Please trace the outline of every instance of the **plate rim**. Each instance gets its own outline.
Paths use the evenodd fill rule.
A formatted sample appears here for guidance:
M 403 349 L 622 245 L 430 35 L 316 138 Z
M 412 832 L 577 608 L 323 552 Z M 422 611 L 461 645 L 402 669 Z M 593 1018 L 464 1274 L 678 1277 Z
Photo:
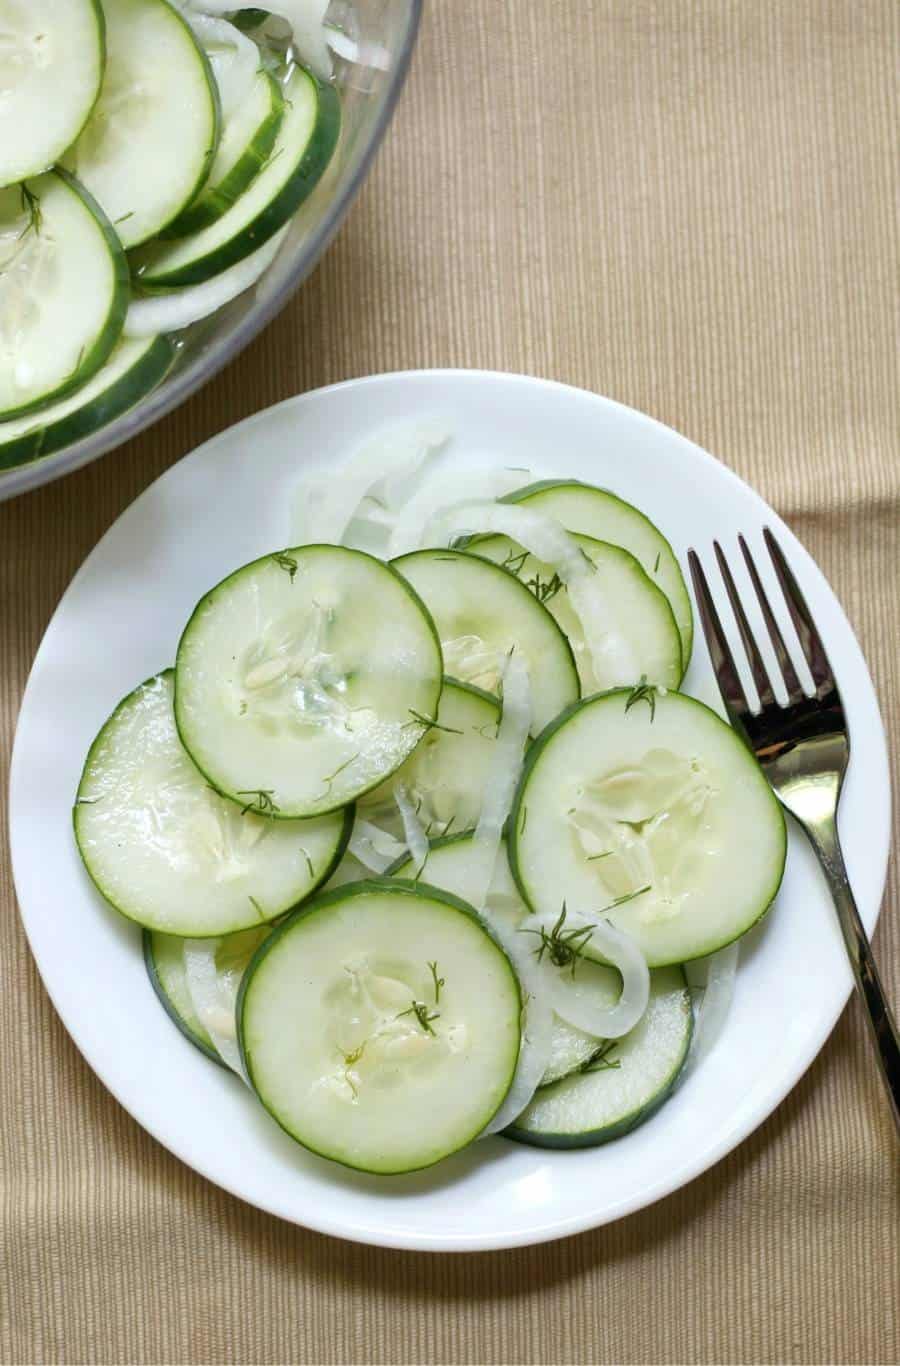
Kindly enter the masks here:
M 498 381 L 558 391 L 615 411 L 625 420 L 675 440 L 683 453 L 721 474 L 741 492 L 762 504 L 777 530 L 786 532 L 821 578 L 831 595 L 833 606 L 856 647 L 874 703 L 878 752 L 867 756 L 881 768 L 881 810 L 886 832 L 877 880 L 878 897 L 869 933 L 874 933 L 883 905 L 889 858 L 892 807 L 887 736 L 874 682 L 856 633 L 824 572 L 789 526 L 756 489 L 716 456 L 676 429 L 642 411 L 584 387 L 525 373 L 472 367 L 425 367 L 361 375 L 290 396 L 224 428 L 188 451 L 154 479 L 120 511 L 82 561 L 56 605 L 37 648 L 22 695 L 17 718 L 8 779 L 8 822 L 10 857 L 18 915 L 42 984 L 69 1037 L 90 1069 L 135 1123 L 198 1175 L 254 1208 L 316 1232 L 371 1246 L 425 1252 L 479 1252 L 533 1246 L 602 1227 L 649 1206 L 684 1187 L 717 1164 L 764 1123 L 802 1079 L 828 1041 L 853 991 L 852 979 L 848 981 L 820 1038 L 805 1047 L 801 1064 L 778 1082 L 738 1125 L 727 1129 L 719 1141 L 692 1161 L 684 1162 L 672 1177 L 661 1177 L 632 1197 L 620 1198 L 599 1218 L 595 1211 L 543 1221 L 525 1231 L 509 1229 L 486 1234 L 443 1232 L 431 1234 L 401 1227 L 396 1231 L 327 1217 L 319 1206 L 297 1220 L 268 1200 L 246 1195 L 235 1184 L 198 1166 L 196 1158 L 178 1151 L 153 1122 L 138 1118 L 121 1092 L 121 1088 L 96 1069 L 78 1035 L 77 1021 L 70 1023 L 46 977 L 21 901 L 18 844 L 15 815 L 22 723 L 47 637 L 96 554 L 119 522 L 188 459 L 198 455 L 225 438 L 271 419 L 273 415 L 328 394 L 399 382 L 456 379 L 492 384 Z M 696 630 L 695 650 L 703 633 Z

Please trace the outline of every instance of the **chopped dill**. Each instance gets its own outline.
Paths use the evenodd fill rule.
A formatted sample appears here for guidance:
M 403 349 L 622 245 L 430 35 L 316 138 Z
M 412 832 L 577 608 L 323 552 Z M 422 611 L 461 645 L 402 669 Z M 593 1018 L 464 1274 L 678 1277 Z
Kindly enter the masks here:
M 445 979 L 438 975 L 437 961 L 427 963 L 430 970 L 433 982 L 435 1005 L 439 1004 L 441 988 L 445 986 Z
M 395 1018 L 399 1019 L 405 1016 L 414 1015 L 423 1031 L 434 1036 L 435 1032 L 432 1026 L 432 1022 L 440 1018 L 440 1013 L 435 1011 L 429 1012 L 428 1008 L 424 1003 L 413 1000 L 409 1008 L 399 1013 Z
M 247 897 L 261 921 L 266 921 L 266 916 L 258 901 L 251 895 Z
M 522 811 L 522 815 L 519 828 L 519 833 L 524 834 L 526 829 L 528 810 L 527 806 L 523 806 Z
M 553 599 L 564 586 L 563 582 L 558 573 L 554 572 L 550 579 L 542 579 L 538 574 L 526 581 L 526 585 L 540 603 L 545 604 Z
M 501 567 L 506 569 L 513 574 L 518 577 L 520 574 L 528 557 L 529 552 L 525 550 L 518 552 L 511 549 L 507 553 L 504 559 L 501 563 Z
M 345 761 L 330 775 L 324 779 L 326 794 L 330 792 L 331 786 L 334 781 L 338 776 L 355 762 L 361 756 L 359 751 Z
M 278 567 L 282 569 L 289 574 L 290 582 L 293 583 L 298 570 L 298 564 L 296 558 L 288 554 L 286 550 L 273 554 L 271 557 Z
M 656 574 L 659 569 L 661 556 L 661 552 L 657 552 L 653 568 L 653 573 Z
M 301 846 L 301 852 L 303 855 L 306 862 L 310 878 L 315 879 L 315 871 L 313 863 L 307 850 Z
M 28 187 L 26 183 L 22 183 L 20 187 L 20 196 L 22 209 L 28 216 L 28 221 L 18 236 L 17 240 L 21 241 L 31 232 L 39 236 L 43 225 L 42 212 L 39 199 Z
M 601 860 L 612 855 L 616 851 L 612 850 L 607 850 L 592 856 L 588 856 L 586 860 L 587 862 Z
M 361 1059 L 365 1049 L 366 1041 L 364 1040 L 357 1048 L 347 1053 L 342 1053 L 345 1065 L 349 1067 L 353 1065 Z
M 242 807 L 240 814 L 244 815 L 250 812 L 260 815 L 273 816 L 280 812 L 280 807 L 273 801 L 273 790 L 239 790 L 236 796 L 247 796 L 253 799 Z
M 610 1060 L 610 1055 L 620 1041 L 613 1039 L 603 1041 L 596 1050 L 594 1050 L 578 1069 L 579 1073 L 586 1074 L 594 1073 L 603 1070 L 613 1070 L 621 1067 L 621 1059 Z
M 114 220 L 113 221 L 113 225 L 115 226 L 125 222 L 135 216 L 135 211 L 130 211 L 122 215 Z
M 411 707 L 408 711 L 413 720 L 404 724 L 403 729 L 415 724 L 423 726 L 426 731 L 436 730 L 447 733 L 460 735 L 464 732 L 459 729 L 441 724 L 435 719 L 430 719 L 412 708 Z
M 559 917 L 549 933 L 542 927 L 537 930 L 525 930 L 521 932 L 537 935 L 541 941 L 534 951 L 539 963 L 546 953 L 554 965 L 561 968 L 571 966 L 573 976 L 578 959 L 584 955 L 584 949 L 594 930 L 594 925 L 588 925 L 578 928 L 566 929 L 567 908 L 564 901 Z
M 75 804 L 76 806 L 87 805 L 91 805 L 95 804 L 101 800 L 101 798 L 90 799 L 85 797 L 77 797 Z
M 626 699 L 625 708 L 626 713 L 641 701 L 646 702 L 650 708 L 651 724 L 655 718 L 656 696 L 656 686 L 647 683 L 646 675 L 642 675 L 639 682 L 631 691 Z

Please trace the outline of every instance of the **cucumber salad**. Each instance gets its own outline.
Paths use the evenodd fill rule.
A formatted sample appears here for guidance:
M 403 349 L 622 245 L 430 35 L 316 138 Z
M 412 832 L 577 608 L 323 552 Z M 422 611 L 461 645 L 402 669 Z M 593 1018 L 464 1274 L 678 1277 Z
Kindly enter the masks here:
M 275 257 L 291 219 L 327 170 L 341 131 L 340 99 L 332 78 L 331 48 L 353 58 L 353 39 L 327 24 L 322 0 L 273 0 L 271 12 L 208 0 L 5 0 L 0 9 L 0 470 L 36 459 L 96 430 L 130 408 L 162 381 L 177 357 L 179 333 L 249 289 Z
M 565 479 L 534 482 L 527 471 L 484 469 L 461 476 L 445 435 L 420 429 L 375 440 L 333 472 L 304 477 L 281 546 L 210 586 L 183 627 L 173 666 L 138 684 L 106 721 L 88 753 L 74 806 L 74 834 L 87 872 L 110 906 L 142 928 L 147 973 L 162 1006 L 185 1037 L 211 1060 L 232 1069 L 280 1126 L 305 1149 L 364 1172 L 391 1175 L 428 1167 L 488 1133 L 551 1149 L 600 1145 L 645 1122 L 710 1050 L 729 1008 L 741 937 L 767 912 L 781 883 L 787 844 L 782 812 L 746 747 L 719 715 L 681 689 L 693 642 L 691 606 L 678 562 L 664 534 L 640 511 L 608 490 Z

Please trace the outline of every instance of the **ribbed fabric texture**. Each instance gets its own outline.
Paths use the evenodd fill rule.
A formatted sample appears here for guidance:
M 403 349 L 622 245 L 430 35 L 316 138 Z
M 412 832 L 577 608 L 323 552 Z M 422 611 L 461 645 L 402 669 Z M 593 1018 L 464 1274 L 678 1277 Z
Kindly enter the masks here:
M 898 84 L 900 8 L 886 0 L 430 0 L 408 88 L 386 145 L 346 227 L 303 292 L 228 372 L 138 441 L 59 483 L 0 508 L 0 744 L 5 768 L 22 689 L 43 629 L 71 576 L 112 520 L 158 473 L 219 429 L 287 395 L 365 372 L 432 365 L 481 366 L 530 372 L 586 386 L 653 414 L 707 447 L 754 485 L 786 518 L 828 574 L 864 644 L 890 730 L 900 723 L 898 643 Z M 254 1211 L 196 1177 L 136 1126 L 89 1071 L 56 1019 L 25 946 L 5 853 L 0 864 L 0 1350 L 3 1363 L 896 1363 L 900 1358 L 900 1208 L 895 1145 L 855 1003 L 800 1086 L 756 1134 L 706 1176 L 645 1212 L 591 1234 L 523 1252 L 445 1257 L 382 1252 L 325 1239 Z M 895 878 L 875 942 L 892 997 L 900 1000 L 900 932 Z

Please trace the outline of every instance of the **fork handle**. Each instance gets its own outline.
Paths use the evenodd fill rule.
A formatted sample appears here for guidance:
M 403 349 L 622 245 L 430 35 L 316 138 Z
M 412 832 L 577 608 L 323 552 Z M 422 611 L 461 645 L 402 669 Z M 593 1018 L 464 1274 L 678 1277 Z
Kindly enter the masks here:
M 820 861 L 833 898 L 841 930 L 852 968 L 857 989 L 865 1008 L 869 1031 L 887 1093 L 897 1131 L 900 1136 L 900 1037 L 883 989 L 866 932 L 861 921 L 849 882 L 840 845 L 835 819 L 831 818 L 815 825 L 805 824 L 806 830 Z

